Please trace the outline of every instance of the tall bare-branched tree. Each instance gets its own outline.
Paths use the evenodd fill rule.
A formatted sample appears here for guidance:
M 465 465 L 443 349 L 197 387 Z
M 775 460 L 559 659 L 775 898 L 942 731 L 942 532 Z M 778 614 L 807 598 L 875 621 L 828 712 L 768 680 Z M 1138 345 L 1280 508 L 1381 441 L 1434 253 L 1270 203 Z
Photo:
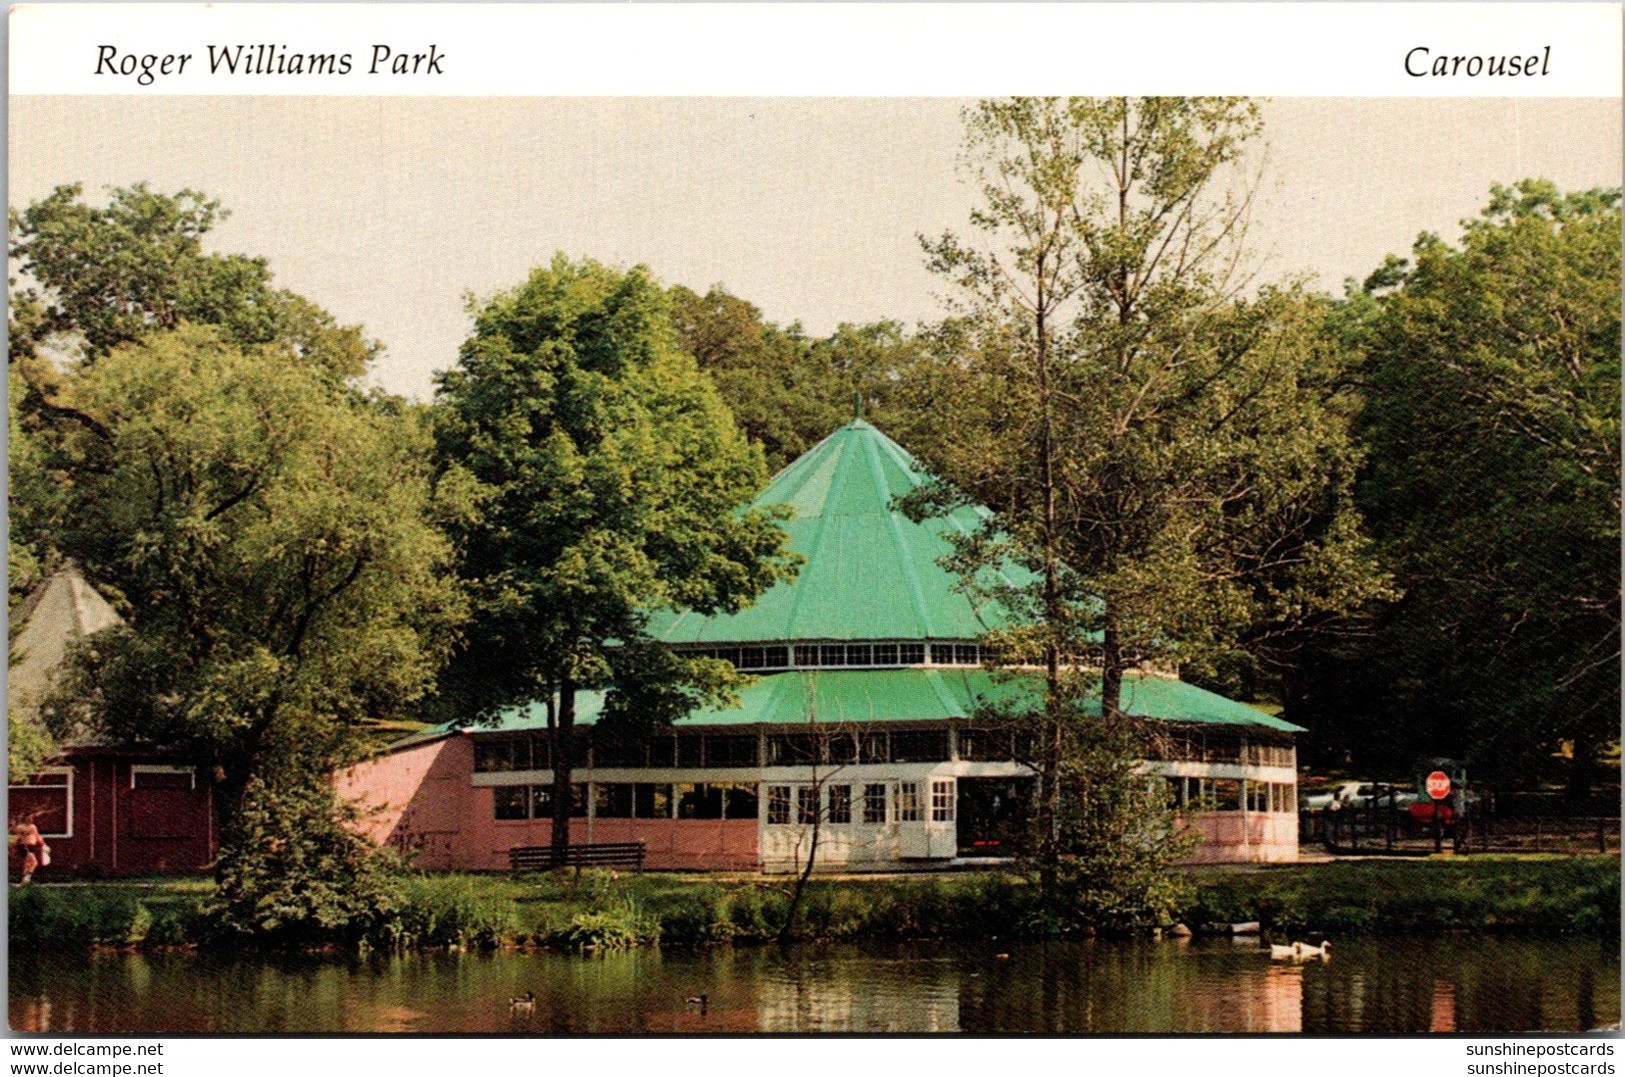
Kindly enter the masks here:
M 1014 613 L 1013 626 L 992 639 L 1005 664 L 1043 670 L 1043 704 L 1036 707 L 1040 881 L 1053 894 L 1064 859 L 1097 855 L 1076 838 L 1100 828 L 1077 825 L 1078 805 L 1062 806 L 1080 771 L 1067 763 L 1094 750 L 1080 736 L 1123 746 L 1125 674 L 1143 662 L 1171 665 L 1237 646 L 1251 626 L 1335 615 L 1382 591 L 1382 580 L 1367 557 L 1347 496 L 1358 457 L 1345 430 L 1352 403 L 1337 391 L 1340 355 L 1319 342 L 1323 304 L 1295 286 L 1252 289 L 1244 244 L 1255 185 L 1249 150 L 1262 129 L 1257 105 L 1237 98 L 1019 99 L 984 101 L 967 110 L 963 167 L 981 191 L 969 233 L 922 240 L 931 269 L 956 286 L 950 306 L 965 337 L 963 435 L 946 468 L 954 484 L 920 500 L 918 512 L 974 500 L 997 510 L 982 532 L 960 543 L 956 563 L 972 589 L 988 590 Z M 1030 570 L 1024 585 L 986 585 L 988 565 L 1012 561 Z M 1094 781 L 1095 803 L 1112 801 Z M 1130 773 L 1091 765 L 1088 774 Z

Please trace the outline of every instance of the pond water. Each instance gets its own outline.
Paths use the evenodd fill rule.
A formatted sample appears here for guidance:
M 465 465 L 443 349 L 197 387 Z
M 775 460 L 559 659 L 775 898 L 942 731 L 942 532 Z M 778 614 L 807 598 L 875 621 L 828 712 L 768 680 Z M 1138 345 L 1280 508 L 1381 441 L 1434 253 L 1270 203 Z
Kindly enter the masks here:
M 380 1032 L 517 1034 L 811 1032 L 979 1033 L 1296 1032 L 1310 1033 L 1497 1032 L 1617 1027 L 1621 1016 L 1618 942 L 1452 936 L 1435 939 L 1352 939 L 1336 942 L 1328 962 L 1273 963 L 1254 940 L 850 943 L 571 955 L 551 953 L 445 953 L 346 958 L 235 959 L 191 953 L 60 956 L 12 955 L 9 1022 L 18 1031 L 78 1033 L 337 1033 Z M 532 1010 L 515 1013 L 508 1000 L 529 990 L 538 998 Z M 688 999 L 706 994 L 704 1010 Z

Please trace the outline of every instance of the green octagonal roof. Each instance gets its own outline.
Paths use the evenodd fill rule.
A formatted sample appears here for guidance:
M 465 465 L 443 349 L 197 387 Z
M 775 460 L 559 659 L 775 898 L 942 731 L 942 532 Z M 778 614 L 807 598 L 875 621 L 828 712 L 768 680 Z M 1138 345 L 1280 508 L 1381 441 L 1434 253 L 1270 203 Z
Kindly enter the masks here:
M 857 419 L 830 435 L 779 473 L 753 505 L 789 504 L 796 514 L 784 525 L 792 549 L 806 558 L 795 581 L 774 586 L 752 606 L 733 615 L 661 614 L 652 619 L 651 634 L 669 644 L 757 643 L 802 640 L 970 640 L 1003 623 L 998 609 L 977 607 L 957 587 L 959 580 L 937 562 L 953 551 L 946 534 L 971 532 L 986 518 L 986 510 L 964 507 L 945 517 L 916 523 L 893 507 L 896 499 L 933 480 L 913 457 L 869 423 Z M 1014 582 L 1022 571 L 1011 567 L 1003 575 Z
M 824 670 L 777 673 L 755 677 L 740 691 L 739 706 L 698 709 L 678 721 L 677 726 L 804 726 L 810 722 L 851 723 L 961 720 L 974 716 L 980 702 L 1030 697 L 1036 704 L 1044 684 L 1039 674 L 1000 676 L 983 669 L 910 668 L 879 670 Z M 1122 686 L 1122 705 L 1130 715 L 1169 722 L 1248 727 L 1286 732 L 1302 731 L 1297 725 L 1171 677 L 1129 671 Z M 537 702 L 504 712 L 497 725 L 471 728 L 472 733 L 546 729 L 546 705 Z M 606 693 L 587 690 L 576 695 L 578 724 L 594 725 L 602 710 Z M 1098 714 L 1098 696 L 1089 709 Z

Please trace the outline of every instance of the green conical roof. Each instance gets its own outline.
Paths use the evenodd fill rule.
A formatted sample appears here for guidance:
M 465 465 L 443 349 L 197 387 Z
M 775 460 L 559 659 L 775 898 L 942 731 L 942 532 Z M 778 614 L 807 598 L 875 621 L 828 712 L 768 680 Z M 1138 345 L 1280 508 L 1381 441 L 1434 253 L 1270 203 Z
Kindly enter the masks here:
M 789 504 L 796 515 L 784 525 L 792 549 L 806 558 L 795 581 L 774 586 L 751 607 L 732 615 L 661 614 L 651 624 L 652 635 L 670 644 L 755 643 L 802 640 L 971 640 L 1003 622 L 998 609 L 977 607 L 956 588 L 960 580 L 937 563 L 953 549 L 945 534 L 975 530 L 987 511 L 966 506 L 945 517 L 915 523 L 893 507 L 896 499 L 933 480 L 917 460 L 878 430 L 860 418 L 839 429 L 781 471 L 753 504 L 757 506 Z M 1014 580 L 1021 570 L 1010 568 L 1003 575 Z

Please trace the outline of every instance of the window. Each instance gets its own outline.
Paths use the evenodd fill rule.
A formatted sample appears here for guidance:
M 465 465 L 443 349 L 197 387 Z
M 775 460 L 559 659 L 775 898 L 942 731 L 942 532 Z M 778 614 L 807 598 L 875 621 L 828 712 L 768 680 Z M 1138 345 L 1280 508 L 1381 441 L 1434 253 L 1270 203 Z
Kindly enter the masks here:
M 926 660 L 925 653 L 925 645 L 917 643 L 905 643 L 899 645 L 899 663 L 906 666 L 914 666 L 924 664 Z
M 14 815 L 21 815 L 37 811 L 42 813 L 34 820 L 42 836 L 48 838 L 68 838 L 72 836 L 72 770 L 64 767 L 51 769 L 32 775 L 26 783 L 9 785 L 9 811 Z
M 1166 785 L 1167 803 L 1175 808 L 1184 807 L 1186 790 L 1185 779 L 1181 777 L 1168 777 L 1164 779 Z
M 812 825 L 818 821 L 819 811 L 820 790 L 818 786 L 812 785 L 798 786 L 797 811 L 797 823 L 804 825 Z
M 899 664 L 899 649 L 897 644 L 875 644 L 873 655 L 873 663 L 878 666 L 895 666 Z
M 794 662 L 797 667 L 813 667 L 819 665 L 819 648 L 815 645 L 795 645 L 794 650 Z
M 933 822 L 952 822 L 954 818 L 954 782 L 950 780 L 937 780 L 931 782 L 931 818 Z
M 828 763 L 840 765 L 855 763 L 858 757 L 858 743 L 855 735 L 848 733 L 838 733 L 829 735 L 823 747 Z
M 1208 733 L 1204 738 L 1203 761 L 1211 763 L 1241 763 L 1242 746 L 1239 738 Z
M 790 821 L 790 785 L 768 785 L 768 823 L 775 825 L 787 825 Z
M 1291 812 L 1295 810 L 1294 786 L 1286 783 L 1270 783 L 1270 789 L 1271 811 L 1281 813 Z
M 671 817 L 672 788 L 669 784 L 657 783 L 636 783 L 633 787 L 633 805 L 634 817 L 642 819 L 667 819 Z
M 918 783 L 910 782 L 899 782 L 896 788 L 897 817 L 900 822 L 920 821 L 920 813 L 919 790 Z
M 530 785 L 532 819 L 552 819 L 553 789 L 552 785 Z M 572 783 L 571 788 L 572 797 L 570 816 L 574 818 L 584 818 L 587 814 L 588 791 L 586 783 Z
M 637 768 L 646 765 L 647 755 L 647 743 L 640 739 L 607 736 L 595 732 L 593 739 L 593 765 L 599 767 Z
M 851 786 L 843 784 L 829 786 L 829 796 L 828 819 L 833 824 L 847 824 L 851 823 L 852 793 Z
M 867 824 L 885 824 L 887 820 L 887 786 L 883 783 L 869 783 L 864 786 L 863 821 Z
M 703 751 L 705 738 L 697 734 L 678 734 L 677 739 L 677 766 L 688 768 L 698 768 L 704 765 Z
M 1245 801 L 1248 812 L 1266 812 L 1270 810 L 1270 799 L 1271 783 L 1251 781 L 1245 783 Z
M 846 649 L 844 645 L 838 644 L 826 644 L 819 647 L 819 664 L 825 667 L 846 665 Z
M 852 666 L 869 666 L 873 664 L 873 647 L 869 644 L 848 644 L 845 649 L 845 664 Z
M 981 661 L 980 650 L 979 646 L 974 644 L 955 644 L 952 649 L 953 663 L 960 665 L 979 665 Z
M 131 764 L 131 790 L 152 790 L 189 791 L 196 788 L 195 773 L 194 769 L 189 767 L 154 765 L 150 764 Z
M 594 815 L 599 818 L 633 818 L 633 785 L 629 783 L 597 783 L 594 788 L 595 800 Z
M 1011 740 L 1009 732 L 984 729 L 961 729 L 957 736 L 959 759 L 969 761 L 1004 761 L 1012 758 L 1010 747 Z
M 1170 735 L 1159 738 L 1157 746 L 1157 754 L 1159 758 L 1170 761 L 1198 761 L 1202 758 L 1200 744 L 1189 737 L 1180 735 Z
M 680 783 L 673 786 L 677 809 L 676 817 L 680 819 L 722 819 L 723 796 L 720 786 L 707 783 Z
M 1033 738 L 1030 734 L 1017 732 L 1012 736 L 1011 745 L 1011 758 L 1018 762 L 1029 762 L 1034 758 L 1033 745 Z
M 501 786 L 493 788 L 494 808 L 494 818 L 498 820 L 521 820 L 529 818 L 530 786 Z
M 929 731 L 895 731 L 891 733 L 891 762 L 937 762 L 949 759 L 947 730 Z
M 757 787 L 754 783 L 731 783 L 721 785 L 724 802 L 724 819 L 757 819 L 759 810 Z
M 1211 781 L 1213 804 L 1213 810 L 1220 811 L 1239 811 L 1241 807 L 1241 781 L 1234 779 L 1215 779 Z
M 802 766 L 821 761 L 816 738 L 806 734 L 778 734 L 768 739 L 770 765 L 783 766 Z
M 881 732 L 866 732 L 858 735 L 859 761 L 866 764 L 887 763 L 891 761 L 889 738 L 888 733 Z
M 192 795 L 196 786 L 195 771 L 190 767 L 148 764 L 131 764 L 128 810 L 123 820 L 131 837 L 182 840 L 201 836 L 207 825 L 201 799 Z
M 1251 765 L 1277 767 L 1290 767 L 1294 765 L 1292 746 L 1286 745 L 1254 742 L 1250 741 L 1246 747 L 1246 761 Z
M 500 772 L 532 769 L 530 737 L 526 736 L 516 737 L 501 737 L 475 738 L 475 771 L 480 772 Z
M 758 764 L 758 741 L 756 735 L 715 735 L 707 738 L 705 749 L 706 765 L 721 767 L 733 766 L 740 767 L 752 767 Z
M 676 762 L 676 737 L 669 735 L 652 737 L 649 744 L 649 766 L 654 767 L 673 767 Z

